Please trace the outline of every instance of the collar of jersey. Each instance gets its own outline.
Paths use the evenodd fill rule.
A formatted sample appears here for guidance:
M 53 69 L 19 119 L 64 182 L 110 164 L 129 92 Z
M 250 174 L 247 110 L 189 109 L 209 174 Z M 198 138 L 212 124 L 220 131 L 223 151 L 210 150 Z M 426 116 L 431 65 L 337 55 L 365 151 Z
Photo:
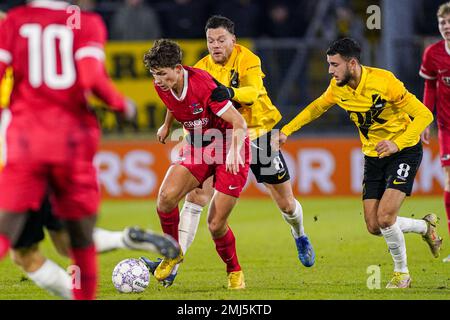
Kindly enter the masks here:
M 172 89 L 170 89 L 171 94 L 173 95 L 175 99 L 179 101 L 183 101 L 185 98 L 187 93 L 188 87 L 188 72 L 187 70 L 183 68 L 184 77 L 184 81 L 183 90 L 181 96 L 178 98 L 176 94 L 174 93 Z
M 354 91 L 357 95 L 360 95 L 362 91 L 363 87 L 364 88 L 367 77 L 367 73 L 368 73 L 366 68 L 362 65 L 361 66 L 361 78 L 360 83 L 359 83 L 357 88 Z M 353 91 L 349 86 L 348 88 Z
M 450 48 L 448 46 L 446 41 L 444 39 L 443 42 L 444 48 L 446 52 L 450 57 Z
M 66 9 L 69 5 L 69 3 L 64 1 L 41 0 L 34 0 L 36 1 L 31 1 L 28 5 L 32 7 L 40 8 L 44 8 L 48 9 L 57 10 Z

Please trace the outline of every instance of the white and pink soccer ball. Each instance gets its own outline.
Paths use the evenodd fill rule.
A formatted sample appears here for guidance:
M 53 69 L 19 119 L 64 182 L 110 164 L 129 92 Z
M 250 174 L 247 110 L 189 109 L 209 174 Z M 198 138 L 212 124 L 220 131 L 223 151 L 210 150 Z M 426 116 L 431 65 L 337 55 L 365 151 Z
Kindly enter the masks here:
M 115 287 L 119 292 L 124 293 L 142 292 L 148 287 L 149 281 L 150 276 L 149 271 L 143 262 L 137 259 L 126 259 L 119 262 L 114 269 L 112 275 L 112 281 Z

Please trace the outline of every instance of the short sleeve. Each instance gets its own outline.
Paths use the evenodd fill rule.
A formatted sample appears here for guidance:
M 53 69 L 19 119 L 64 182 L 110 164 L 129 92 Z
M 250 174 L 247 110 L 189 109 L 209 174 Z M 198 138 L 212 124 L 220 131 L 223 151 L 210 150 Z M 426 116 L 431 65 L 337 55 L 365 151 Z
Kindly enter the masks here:
M 81 23 L 82 23 L 82 28 L 80 28 L 80 32 L 75 42 L 75 48 L 74 48 L 76 60 L 82 59 L 86 57 L 90 57 L 98 59 L 103 61 L 105 57 L 104 50 L 104 46 L 106 42 L 107 38 L 107 34 L 106 27 L 103 21 L 99 15 L 91 13 L 84 13 Z
M 433 60 L 431 46 L 427 47 L 423 55 L 422 62 L 420 69 L 419 74 L 422 78 L 429 80 L 433 80 L 437 78 L 437 70 L 436 68 Z
M 7 18 L 0 22 L 0 62 L 5 63 L 3 64 L 9 65 L 12 63 L 13 35 L 14 35 L 13 24 L 10 17 L 8 15 Z

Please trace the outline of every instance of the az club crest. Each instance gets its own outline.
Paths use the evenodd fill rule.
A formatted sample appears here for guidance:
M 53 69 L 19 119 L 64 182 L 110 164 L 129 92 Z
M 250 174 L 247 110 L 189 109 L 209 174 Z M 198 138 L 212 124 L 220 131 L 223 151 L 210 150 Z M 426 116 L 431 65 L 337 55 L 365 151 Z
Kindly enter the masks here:
M 442 77 L 443 82 L 448 86 L 450 86 L 450 77 Z
M 200 105 L 200 103 L 193 103 L 191 106 L 193 110 L 192 109 L 192 114 L 198 114 L 202 112 L 203 112 L 203 108 Z

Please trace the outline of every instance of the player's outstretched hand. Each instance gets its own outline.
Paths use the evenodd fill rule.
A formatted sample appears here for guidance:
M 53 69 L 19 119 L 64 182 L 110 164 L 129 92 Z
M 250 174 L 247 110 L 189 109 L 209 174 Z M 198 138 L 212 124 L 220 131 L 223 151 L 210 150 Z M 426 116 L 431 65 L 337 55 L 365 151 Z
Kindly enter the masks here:
M 286 143 L 287 139 L 287 136 L 283 133 L 280 131 L 276 130 L 272 131 L 272 132 L 270 144 L 273 151 L 278 152 L 282 146 Z
M 165 144 L 166 140 L 170 133 L 170 127 L 165 124 L 164 124 L 158 129 L 157 134 L 157 138 L 160 143 Z
M 391 155 L 399 151 L 399 149 L 397 145 L 393 142 L 388 140 L 383 140 L 379 142 L 375 148 L 376 152 L 377 150 L 378 156 L 379 158 L 383 158 Z
M 125 106 L 124 115 L 126 120 L 131 122 L 135 122 L 137 114 L 137 107 L 134 101 L 127 97 Z
M 231 146 L 226 159 L 226 171 L 228 171 L 236 175 L 239 171 L 239 167 L 242 166 L 244 167 L 244 162 L 241 157 L 240 154 L 239 149 L 238 151 L 236 147 Z
M 421 136 L 421 140 L 423 143 L 428 145 L 430 141 L 430 128 L 428 127 L 422 132 Z

